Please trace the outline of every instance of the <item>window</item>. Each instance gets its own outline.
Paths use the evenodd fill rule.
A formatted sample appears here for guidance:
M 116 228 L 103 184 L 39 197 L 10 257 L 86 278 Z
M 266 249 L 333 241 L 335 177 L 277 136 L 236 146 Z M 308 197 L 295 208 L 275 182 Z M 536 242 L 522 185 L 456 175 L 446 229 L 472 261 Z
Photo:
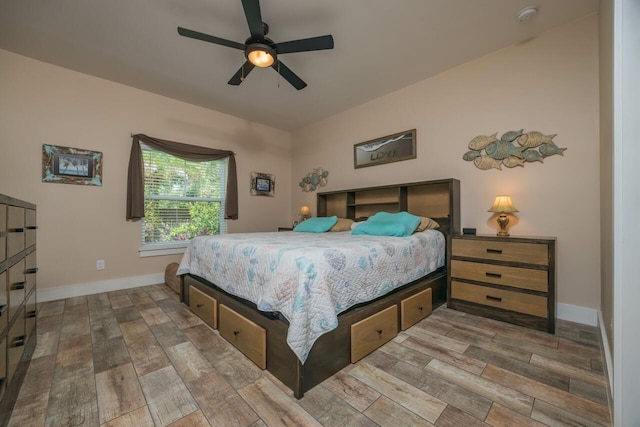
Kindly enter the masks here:
M 152 252 L 142 255 L 179 253 L 175 248 L 184 248 L 190 239 L 198 235 L 223 234 L 227 231 L 224 212 L 227 160 L 220 160 L 205 162 L 197 162 L 187 161 L 163 152 L 155 150 L 141 144 L 144 167 L 144 185 L 145 217 L 142 221 L 142 252 Z

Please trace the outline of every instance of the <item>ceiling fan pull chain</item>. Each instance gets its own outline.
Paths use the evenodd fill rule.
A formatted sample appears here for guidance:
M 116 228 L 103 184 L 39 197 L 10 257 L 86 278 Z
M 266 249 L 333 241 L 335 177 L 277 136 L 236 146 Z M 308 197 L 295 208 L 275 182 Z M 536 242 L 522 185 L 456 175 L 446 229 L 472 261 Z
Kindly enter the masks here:
M 278 58 L 278 74 L 277 87 L 280 88 L 280 75 L 281 77 L 280 70 L 280 61 Z

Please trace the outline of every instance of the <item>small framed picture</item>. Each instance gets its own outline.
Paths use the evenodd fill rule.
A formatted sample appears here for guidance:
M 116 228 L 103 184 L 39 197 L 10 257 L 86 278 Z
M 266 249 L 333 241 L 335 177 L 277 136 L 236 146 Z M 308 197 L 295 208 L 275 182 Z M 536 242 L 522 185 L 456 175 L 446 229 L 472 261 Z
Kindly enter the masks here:
M 264 191 L 269 192 L 271 189 L 271 182 L 269 179 L 261 178 L 257 177 L 255 181 L 255 186 L 258 191 Z
M 42 163 L 42 182 L 46 182 L 74 184 L 98 186 L 102 186 L 102 152 L 98 152 L 81 149 L 43 144 Z
M 274 176 L 271 174 L 255 172 L 251 172 L 251 182 L 250 187 L 251 191 L 251 195 L 264 196 L 268 196 L 273 197 L 275 192 L 275 183 Z

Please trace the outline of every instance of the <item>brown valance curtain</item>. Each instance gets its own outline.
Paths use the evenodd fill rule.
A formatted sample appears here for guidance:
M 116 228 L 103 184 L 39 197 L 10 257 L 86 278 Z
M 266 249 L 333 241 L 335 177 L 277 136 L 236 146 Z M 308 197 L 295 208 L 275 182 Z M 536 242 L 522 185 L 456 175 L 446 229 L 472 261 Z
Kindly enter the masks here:
M 138 220 L 144 217 L 144 174 L 142 157 L 141 142 L 152 148 L 185 160 L 200 162 L 218 160 L 228 158 L 228 167 L 225 210 L 225 219 L 238 219 L 238 199 L 236 166 L 234 154 L 232 151 L 214 149 L 154 138 L 143 134 L 132 135 L 133 140 L 128 171 L 127 194 L 127 205 L 126 220 Z

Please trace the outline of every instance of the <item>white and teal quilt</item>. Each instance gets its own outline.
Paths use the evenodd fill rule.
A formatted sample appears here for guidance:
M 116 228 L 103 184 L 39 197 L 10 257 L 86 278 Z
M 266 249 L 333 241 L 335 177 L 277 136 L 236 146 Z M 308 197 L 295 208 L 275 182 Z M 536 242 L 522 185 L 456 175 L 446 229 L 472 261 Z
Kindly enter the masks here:
M 437 230 L 426 230 L 407 237 L 388 237 L 353 235 L 349 232 L 306 233 L 296 232 L 242 233 L 196 237 L 187 248 L 178 270 L 179 275 L 188 273 L 208 280 L 229 293 L 253 302 L 260 311 L 279 312 L 289 321 L 287 342 L 299 359 L 304 363 L 316 339 L 323 334 L 337 328 L 338 314 L 357 304 L 370 301 L 432 272 L 445 265 L 445 236 Z

